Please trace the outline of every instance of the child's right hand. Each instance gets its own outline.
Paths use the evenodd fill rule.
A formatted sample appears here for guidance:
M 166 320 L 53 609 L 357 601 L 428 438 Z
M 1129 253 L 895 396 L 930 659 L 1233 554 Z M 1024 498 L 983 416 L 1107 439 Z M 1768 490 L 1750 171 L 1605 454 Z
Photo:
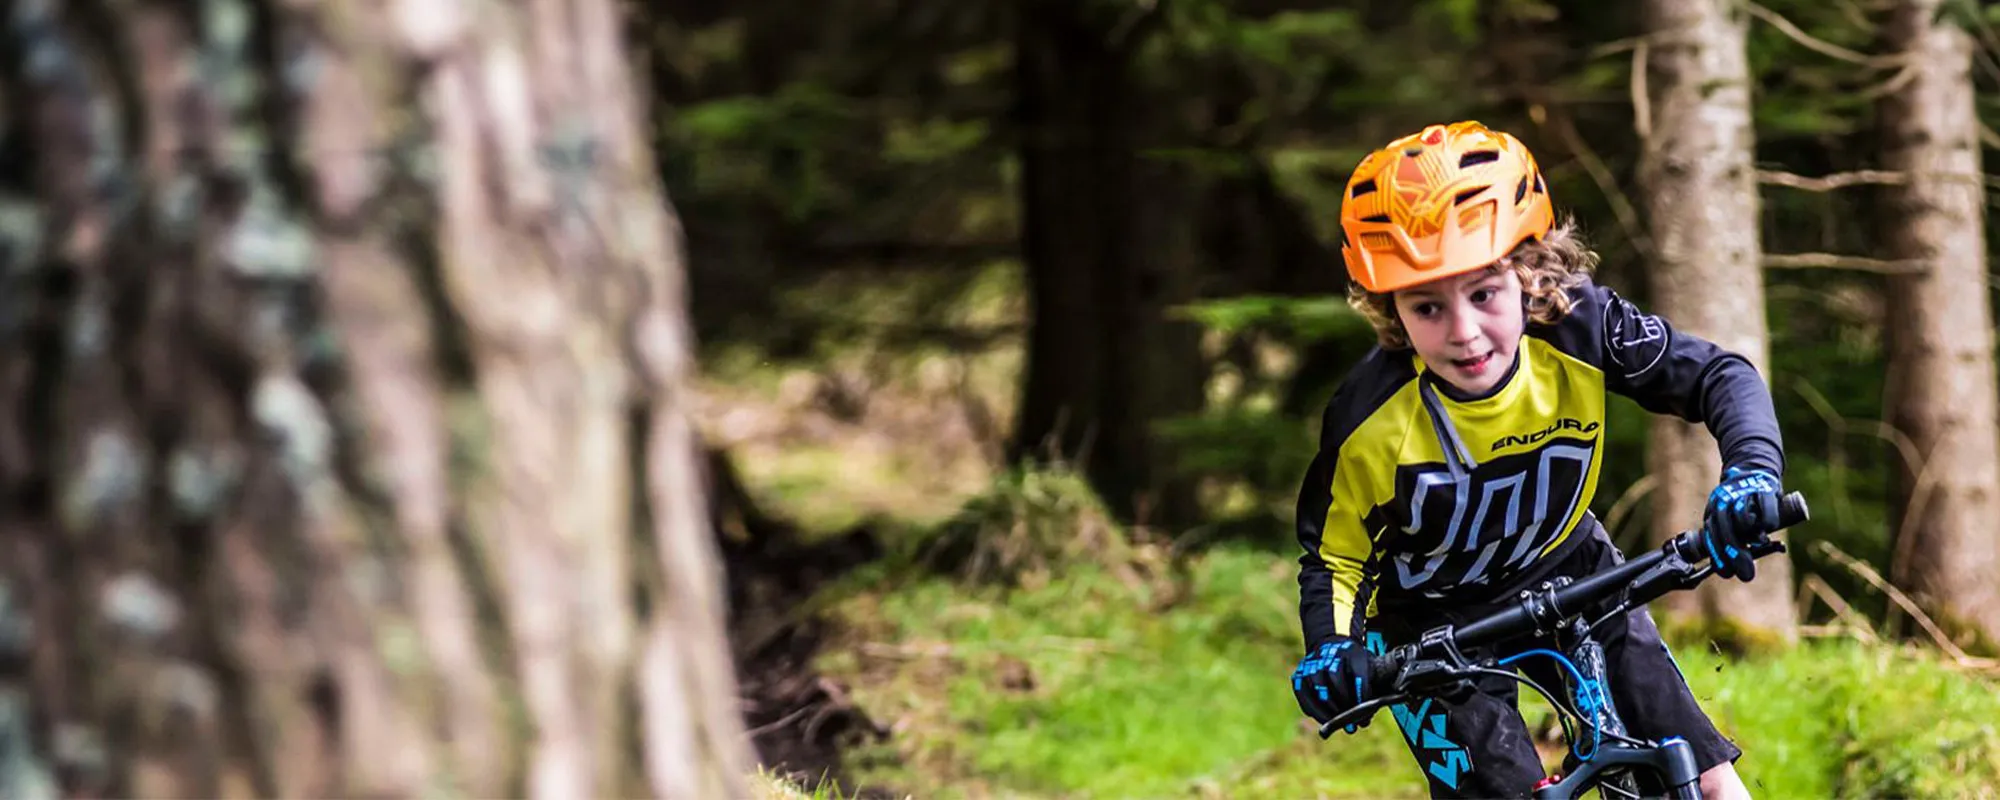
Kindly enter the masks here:
M 1353 640 L 1341 640 L 1323 644 L 1303 658 L 1293 673 L 1292 680 L 1295 697 L 1302 711 L 1322 724 L 1372 697 L 1370 682 L 1372 654 Z M 1364 727 L 1369 723 L 1364 719 L 1358 725 Z M 1350 725 L 1347 730 L 1352 733 L 1357 726 Z

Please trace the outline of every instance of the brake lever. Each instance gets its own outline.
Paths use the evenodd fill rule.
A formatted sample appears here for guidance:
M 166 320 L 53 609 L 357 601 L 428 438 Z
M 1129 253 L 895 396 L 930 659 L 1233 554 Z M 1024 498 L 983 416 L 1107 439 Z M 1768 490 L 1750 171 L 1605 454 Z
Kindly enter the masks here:
M 1412 699 L 1412 695 L 1399 692 L 1363 702 L 1323 723 L 1318 732 L 1321 739 L 1329 739 L 1334 732 L 1366 720 L 1383 707 L 1399 704 Z
M 1465 694 L 1472 690 L 1471 678 L 1478 665 L 1464 658 L 1452 638 L 1451 628 L 1427 630 L 1417 643 L 1406 644 L 1383 656 L 1387 675 L 1377 673 L 1376 680 L 1387 682 L 1390 693 L 1359 704 L 1322 724 L 1319 732 L 1322 739 L 1330 738 L 1333 732 L 1367 719 L 1383 706 L 1399 704 L 1420 697 L 1440 697 L 1454 701 L 1462 701 Z M 1444 653 L 1443 659 L 1422 659 L 1417 654 L 1428 651 Z
M 1764 542 L 1751 545 L 1747 548 L 1753 558 L 1760 558 L 1770 555 L 1787 552 L 1786 544 L 1774 537 L 1767 537 Z

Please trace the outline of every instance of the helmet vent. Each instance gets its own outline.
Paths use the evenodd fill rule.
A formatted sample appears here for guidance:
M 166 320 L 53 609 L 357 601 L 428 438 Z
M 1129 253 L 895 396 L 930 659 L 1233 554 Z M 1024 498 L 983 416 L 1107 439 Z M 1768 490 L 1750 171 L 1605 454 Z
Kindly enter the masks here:
M 1351 191 L 1351 197 L 1358 197 L 1375 192 L 1377 189 L 1377 185 L 1374 179 L 1369 179 L 1355 184 Z
M 1473 230 L 1483 227 L 1492 221 L 1496 205 L 1495 201 L 1489 200 L 1459 212 L 1459 220 L 1460 228 L 1464 230 Z
M 1547 194 L 1547 189 L 1542 175 L 1538 170 L 1534 177 L 1535 184 L 1534 189 L 1537 193 Z
M 1492 163 L 1499 159 L 1499 152 L 1490 150 L 1480 150 L 1466 153 L 1460 158 L 1459 165 L 1461 169 L 1481 164 Z
M 1381 223 L 1391 222 L 1391 217 L 1387 214 L 1386 213 L 1370 215 L 1361 219 L 1362 222 Z
M 1523 176 L 1518 184 L 1515 202 L 1518 205 L 1524 200 L 1528 192 L 1529 186 L 1529 181 L 1527 176 Z
M 1473 197 L 1483 192 L 1490 187 L 1484 186 L 1463 191 L 1457 194 L 1454 201 L 1454 205 L 1462 204 Z

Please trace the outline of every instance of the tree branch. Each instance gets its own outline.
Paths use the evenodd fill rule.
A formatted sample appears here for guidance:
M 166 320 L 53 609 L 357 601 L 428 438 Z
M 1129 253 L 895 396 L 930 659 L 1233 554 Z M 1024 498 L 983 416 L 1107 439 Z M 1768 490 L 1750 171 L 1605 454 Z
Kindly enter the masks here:
M 1602 43 L 1593 47 L 1586 56 L 1586 60 L 1594 60 L 1643 46 L 1659 36 L 1656 32 L 1641 35 L 1622 38 Z
M 1756 179 L 1763 184 L 1784 186 L 1807 191 L 1824 192 L 1859 185 L 1903 185 L 1910 182 L 1913 173 L 1896 171 L 1864 170 L 1837 173 L 1815 177 L 1779 171 L 1758 170 Z M 1996 187 L 2000 187 L 2000 179 L 1992 176 L 1940 172 L 1936 173 L 1916 173 L 1915 177 Z
M 1604 519 L 1604 528 L 1615 536 L 1622 531 L 1624 521 L 1639 501 L 1656 489 L 1659 482 L 1658 474 L 1648 473 L 1630 486 L 1615 502 Z
M 1552 123 L 1545 107 L 1537 104 L 1531 112 L 1532 120 L 1545 129 L 1552 128 L 1597 185 L 1612 207 L 1615 216 L 1629 239 L 1640 252 L 1650 254 L 1653 247 L 1651 238 L 1628 196 L 1620 187 L 1612 172 L 1603 160 L 1581 135 L 1565 112 L 1558 112 Z
M 1920 73 L 1921 62 L 1916 60 L 1908 60 L 1887 80 L 1880 84 L 1863 89 L 1857 93 L 1857 99 L 1872 101 L 1901 90 L 1914 80 Z
M 1880 68 L 1896 64 L 1902 60 L 1898 57 L 1870 56 L 1813 37 L 1779 14 L 1751 0 L 1743 0 L 1743 6 L 1748 12 L 1771 25 L 1790 38 L 1807 48 L 1835 58 L 1864 66 Z
M 1865 170 L 1837 173 L 1819 177 L 1813 177 L 1778 171 L 1759 170 L 1756 174 L 1758 182 L 1771 185 L 1778 185 L 1810 191 L 1824 192 L 1856 185 L 1881 185 L 1902 184 L 1907 182 L 1907 176 L 1900 172 L 1873 170 Z
M 1920 260 L 1889 260 L 1825 253 L 1800 253 L 1796 254 L 1766 254 L 1761 264 L 1766 268 L 1779 269 L 1817 268 L 1845 269 L 1894 275 L 1920 274 L 1928 270 L 1928 263 Z
M 2000 149 L 2000 133 L 1997 133 L 1990 127 L 1983 122 L 1978 123 L 1979 138 L 1982 144 L 1989 148 Z
M 1630 82 L 1631 101 L 1634 109 L 1634 125 L 1638 138 L 1643 142 L 1651 138 L 1651 111 L 1647 83 L 1647 73 L 1649 50 L 1647 39 L 1641 39 L 1633 49 Z

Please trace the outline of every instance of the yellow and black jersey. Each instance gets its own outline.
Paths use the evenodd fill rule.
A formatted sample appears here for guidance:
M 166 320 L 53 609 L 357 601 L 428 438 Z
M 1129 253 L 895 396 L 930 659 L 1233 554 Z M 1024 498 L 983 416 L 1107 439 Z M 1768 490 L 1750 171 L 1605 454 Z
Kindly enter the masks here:
M 1618 391 L 1650 411 L 1705 423 L 1722 449 L 1724 464 L 1782 473 L 1783 449 L 1769 392 L 1757 371 L 1741 356 L 1673 328 L 1601 286 L 1588 282 L 1571 290 L 1573 310 L 1557 325 L 1529 325 L 1509 374 L 1483 397 L 1465 397 L 1429 372 L 1413 350 L 1372 350 L 1345 378 L 1325 410 L 1319 450 L 1304 480 L 1297 506 L 1302 620 L 1307 648 L 1364 630 L 1366 619 L 1383 610 L 1489 601 L 1533 582 L 1597 524 L 1589 512 L 1603 461 L 1606 392 Z

